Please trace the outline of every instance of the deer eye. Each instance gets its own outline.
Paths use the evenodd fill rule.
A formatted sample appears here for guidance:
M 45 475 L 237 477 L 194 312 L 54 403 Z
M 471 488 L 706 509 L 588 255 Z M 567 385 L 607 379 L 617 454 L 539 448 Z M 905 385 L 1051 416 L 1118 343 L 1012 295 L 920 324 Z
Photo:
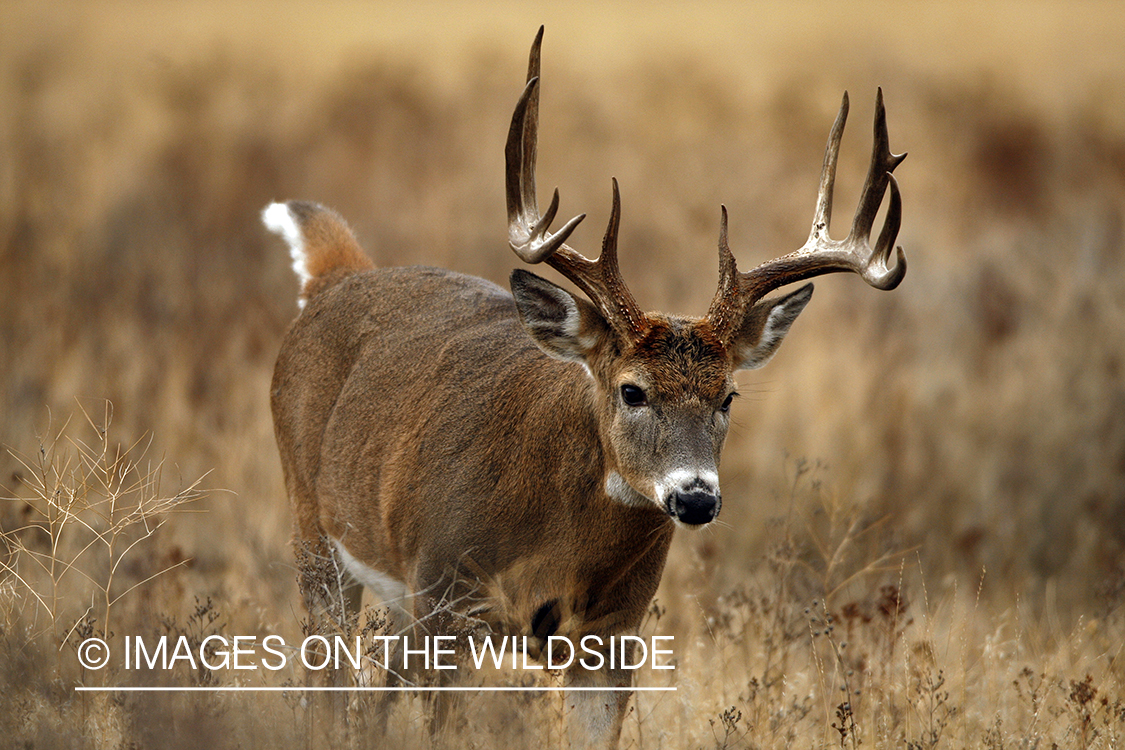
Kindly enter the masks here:
M 728 395 L 722 404 L 720 408 L 721 412 L 725 413 L 729 412 L 730 407 L 735 396 L 738 396 L 737 392 L 733 392 Z
M 643 390 L 635 385 L 627 384 L 621 387 L 621 395 L 625 404 L 631 407 L 638 407 L 647 405 L 647 399 Z

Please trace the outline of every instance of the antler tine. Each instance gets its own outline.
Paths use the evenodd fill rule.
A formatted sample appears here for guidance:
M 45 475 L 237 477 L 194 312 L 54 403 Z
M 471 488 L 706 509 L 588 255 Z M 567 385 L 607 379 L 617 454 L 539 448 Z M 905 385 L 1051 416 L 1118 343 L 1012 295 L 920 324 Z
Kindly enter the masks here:
M 885 110 L 881 87 L 877 91 L 875 110 L 872 157 L 850 233 L 849 238 L 869 238 L 875 217 L 893 171 L 905 158 L 907 154 L 895 155 L 890 152 Z
M 540 50 L 544 29 L 541 25 L 529 53 L 527 83 L 514 111 L 505 150 L 506 174 L 506 194 L 510 244 L 514 252 L 524 261 L 532 264 L 541 262 L 557 252 L 580 222 L 585 218 L 585 214 L 574 217 L 553 234 L 549 232 L 549 227 L 557 212 L 559 198 L 557 188 L 545 215 L 540 216 L 536 195 L 535 172 L 537 153 Z
M 730 302 L 739 299 L 739 277 L 736 260 L 730 250 L 728 240 L 728 213 L 725 205 L 721 205 L 720 233 L 719 238 L 719 281 L 717 291 L 706 316 L 716 330 L 724 330 L 728 328 L 734 311 L 730 308 Z
M 568 221 L 555 233 L 550 232 L 549 228 L 558 210 L 559 194 L 556 188 L 546 214 L 539 214 L 535 185 L 535 170 L 537 151 L 540 50 L 543 31 L 541 26 L 530 52 L 527 84 L 514 111 L 505 150 L 506 172 L 506 192 L 510 246 L 521 259 L 531 264 L 545 262 L 575 283 L 598 307 L 611 325 L 620 332 L 631 336 L 642 328 L 643 315 L 620 277 L 616 250 L 620 211 L 620 200 L 617 182 L 613 179 L 613 206 L 600 257 L 593 262 L 564 243 L 586 215 L 582 213 Z
M 599 308 L 610 324 L 622 334 L 631 337 L 639 333 L 644 327 L 644 315 L 620 275 L 617 253 L 617 241 L 620 218 L 620 199 L 619 188 L 616 178 L 612 178 L 612 206 L 610 218 L 603 241 L 601 254 L 596 261 L 589 260 L 566 245 L 547 259 L 547 263 L 575 283 Z
M 848 94 L 845 90 L 839 111 L 831 129 L 823 163 L 815 212 L 810 237 L 817 236 L 827 237 L 831 219 L 834 184 L 840 146 L 850 106 Z
M 529 263 L 540 263 L 563 247 L 565 241 L 586 215 L 582 213 L 568 221 L 558 232 L 550 233 L 548 229 L 557 212 L 559 196 L 556 188 L 546 214 L 540 217 L 535 192 L 535 160 L 537 128 L 537 113 L 531 105 L 539 80 L 533 77 L 528 83 L 515 109 L 505 150 L 506 172 L 506 192 L 510 247 L 521 259 Z
M 731 333 L 730 327 L 738 312 L 780 286 L 823 274 L 835 272 L 855 272 L 872 286 L 884 290 L 894 289 L 906 274 L 906 259 L 901 247 L 897 248 L 895 266 L 889 266 L 890 254 L 901 223 L 901 198 L 897 184 L 891 173 L 907 155 L 894 155 L 890 151 L 882 93 L 880 88 L 876 97 L 872 158 L 849 234 L 841 241 L 832 240 L 829 235 L 835 176 L 840 144 L 849 108 L 849 101 L 846 92 L 830 133 L 822 169 L 814 218 L 808 239 L 800 250 L 762 264 L 748 272 L 739 274 L 737 284 L 722 279 L 708 316 L 714 325 L 717 319 L 724 323 L 716 328 L 724 338 Z M 870 246 L 871 228 L 889 185 L 890 197 L 886 219 L 874 248 Z M 729 249 L 724 249 L 726 228 L 724 212 L 720 249 L 721 269 L 727 268 Z
M 541 25 L 533 42 L 529 55 L 527 76 L 525 82 L 530 88 L 522 138 L 521 179 L 523 203 L 532 214 L 539 214 L 535 186 L 535 166 L 537 162 L 537 151 L 539 96 L 538 80 L 540 76 L 540 52 L 544 29 Z

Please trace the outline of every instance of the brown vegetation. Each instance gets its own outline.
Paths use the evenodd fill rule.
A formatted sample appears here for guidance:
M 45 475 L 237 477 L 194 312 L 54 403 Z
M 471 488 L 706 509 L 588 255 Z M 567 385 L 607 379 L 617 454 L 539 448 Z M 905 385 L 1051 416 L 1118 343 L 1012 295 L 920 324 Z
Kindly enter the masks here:
M 715 285 L 719 203 L 731 210 L 731 244 L 743 267 L 801 245 L 810 219 L 823 144 L 842 89 L 851 89 L 853 118 L 842 156 L 838 205 L 853 206 L 867 155 L 864 135 L 876 84 L 885 90 L 892 148 L 911 152 L 899 171 L 910 272 L 898 291 L 883 295 L 850 278 L 826 278 L 774 362 L 743 380 L 724 460 L 721 528 L 678 538 L 648 627 L 676 637 L 676 692 L 638 695 L 622 743 L 638 747 L 1119 747 L 1125 734 L 1122 603 L 1125 598 L 1125 60 L 1125 14 L 1114 4 L 1005 3 L 883 6 L 879 16 L 852 16 L 826 2 L 752 10 L 714 3 L 692 14 L 589 10 L 575 3 L 533 19 L 517 7 L 405 6 L 396 14 L 336 3 L 323 12 L 297 3 L 155 7 L 89 3 L 50 9 L 13 1 L 0 10 L 0 437 L 0 525 L 0 732 L 32 747 L 323 746 L 331 721 L 293 695 L 75 695 L 75 684 L 197 684 L 205 676 L 81 672 L 68 644 L 84 632 L 191 634 L 301 635 L 287 515 L 268 407 L 269 378 L 281 333 L 296 311 L 296 286 L 284 250 L 259 227 L 258 211 L 272 199 L 313 198 L 346 216 L 377 263 L 440 265 L 502 282 L 516 262 L 505 244 L 501 151 L 531 35 L 545 21 L 541 190 L 560 184 L 564 213 L 590 212 L 575 244 L 594 247 L 609 210 L 609 175 L 622 183 L 622 270 L 642 306 L 702 315 Z M 134 506 L 194 495 L 197 478 L 215 490 L 183 507 L 126 555 L 63 546 L 75 574 L 26 574 L 29 561 L 50 550 L 53 486 L 83 497 L 98 466 L 133 471 L 125 490 L 162 479 L 156 494 L 130 496 Z M 546 697 L 468 698 L 463 745 L 554 741 L 557 701 Z M 421 701 L 399 701 L 388 735 L 424 746 Z M 347 706 L 347 739 L 377 734 L 362 696 Z M 245 684 L 301 683 L 306 676 L 294 670 L 242 679 Z M 115 537 L 128 544 L 142 537 L 132 525 Z

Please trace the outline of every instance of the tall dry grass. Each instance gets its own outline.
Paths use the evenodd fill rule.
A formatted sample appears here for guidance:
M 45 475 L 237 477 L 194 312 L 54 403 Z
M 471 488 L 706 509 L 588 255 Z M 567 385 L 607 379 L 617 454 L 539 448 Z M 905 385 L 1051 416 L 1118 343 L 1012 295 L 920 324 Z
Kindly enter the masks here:
M 560 185 L 564 211 L 591 213 L 574 242 L 592 253 L 608 213 L 609 175 L 623 185 L 622 269 L 643 306 L 701 314 L 714 290 L 718 204 L 730 208 L 732 245 L 744 266 L 799 246 L 810 218 L 821 151 L 842 88 L 851 88 L 853 112 L 842 155 L 836 215 L 850 212 L 864 171 L 874 85 L 885 90 L 893 149 L 911 152 L 899 171 L 910 274 L 895 294 L 876 293 L 854 279 L 827 277 L 774 363 L 744 379 L 723 464 L 724 511 L 719 528 L 677 539 L 650 627 L 677 638 L 676 694 L 637 696 L 625 736 L 636 747 L 1048 747 L 1118 747 L 1121 728 L 1121 604 L 1125 591 L 1125 61 L 1112 43 L 1125 20 L 1114 4 L 1084 3 L 1080 14 L 1047 3 L 911 6 L 927 23 L 911 25 L 890 5 L 852 15 L 830 4 L 750 9 L 705 4 L 692 16 L 607 10 L 586 24 L 576 3 L 530 18 L 523 9 L 444 9 L 446 24 L 425 24 L 423 11 L 387 12 L 334 3 L 316 23 L 301 5 L 172 8 L 76 3 L 53 11 L 13 2 L 4 7 L 0 108 L 0 443 L 3 533 L 17 533 L 37 489 L 26 466 L 48 424 L 109 399 L 120 446 L 150 439 L 168 477 L 222 487 L 165 523 L 136 569 L 106 587 L 110 601 L 181 555 L 191 561 L 131 592 L 114 631 L 300 634 L 300 614 L 267 401 L 272 359 L 294 307 L 295 285 L 283 251 L 260 230 L 257 211 L 273 198 L 314 198 L 344 213 L 379 264 L 436 264 L 502 281 L 515 263 L 505 245 L 501 147 L 531 34 L 546 19 L 540 182 Z M 21 707 L 6 735 L 41 746 L 256 746 L 265 737 L 300 746 L 327 742 L 333 721 L 291 697 L 79 699 L 65 632 L 28 630 L 28 614 L 4 625 L 4 702 Z M 551 700 L 508 700 L 500 716 L 536 716 L 462 735 L 484 747 L 492 730 L 527 745 L 554 736 Z M 425 744 L 418 702 L 404 701 L 392 716 L 403 743 Z M 63 580 L 56 592 L 69 613 L 86 607 L 84 590 Z M 4 600 L 34 609 L 29 588 L 7 576 Z M 371 731 L 357 702 L 345 734 L 357 742 Z M 495 706 L 481 697 L 466 709 L 474 726 Z

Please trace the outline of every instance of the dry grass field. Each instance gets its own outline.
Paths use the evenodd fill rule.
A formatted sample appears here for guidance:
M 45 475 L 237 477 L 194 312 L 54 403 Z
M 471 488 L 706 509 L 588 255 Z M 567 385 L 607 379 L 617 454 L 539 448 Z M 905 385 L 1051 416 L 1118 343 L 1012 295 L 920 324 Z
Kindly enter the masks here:
M 503 282 L 517 261 L 506 245 L 502 148 L 533 33 L 545 23 L 540 191 L 559 185 L 563 214 L 590 213 L 572 242 L 593 255 L 609 212 L 610 176 L 622 183 L 622 270 L 642 307 L 702 315 L 716 286 L 719 204 L 731 211 L 731 245 L 743 268 L 799 247 L 809 230 L 824 141 L 844 89 L 853 99 L 836 192 L 840 236 L 866 169 L 875 86 L 885 93 L 892 149 L 911 153 L 899 170 L 909 274 L 895 293 L 875 292 L 853 277 L 826 277 L 773 363 L 742 378 L 723 466 L 723 514 L 714 529 L 678 535 L 645 634 L 674 635 L 675 671 L 640 674 L 640 684 L 678 689 L 637 695 L 625 724 L 623 748 L 1118 748 L 1125 744 L 1125 53 L 1125 7 L 1116 2 L 750 3 L 479 4 L 464 2 L 3 2 L 0 15 L 0 498 L 0 746 L 26 748 L 560 746 L 557 694 L 469 695 L 457 731 L 430 738 L 421 698 L 400 699 L 381 728 L 368 694 L 331 705 L 293 693 L 75 693 L 75 686 L 287 686 L 305 684 L 304 670 L 127 670 L 118 656 L 100 672 L 80 668 L 75 644 L 98 634 L 120 655 L 126 636 L 278 635 L 299 643 L 303 619 L 289 542 L 289 514 L 272 432 L 267 388 L 281 335 L 296 312 L 296 286 L 283 245 L 261 228 L 258 211 L 273 199 L 310 198 L 340 210 L 379 265 L 439 265 Z

